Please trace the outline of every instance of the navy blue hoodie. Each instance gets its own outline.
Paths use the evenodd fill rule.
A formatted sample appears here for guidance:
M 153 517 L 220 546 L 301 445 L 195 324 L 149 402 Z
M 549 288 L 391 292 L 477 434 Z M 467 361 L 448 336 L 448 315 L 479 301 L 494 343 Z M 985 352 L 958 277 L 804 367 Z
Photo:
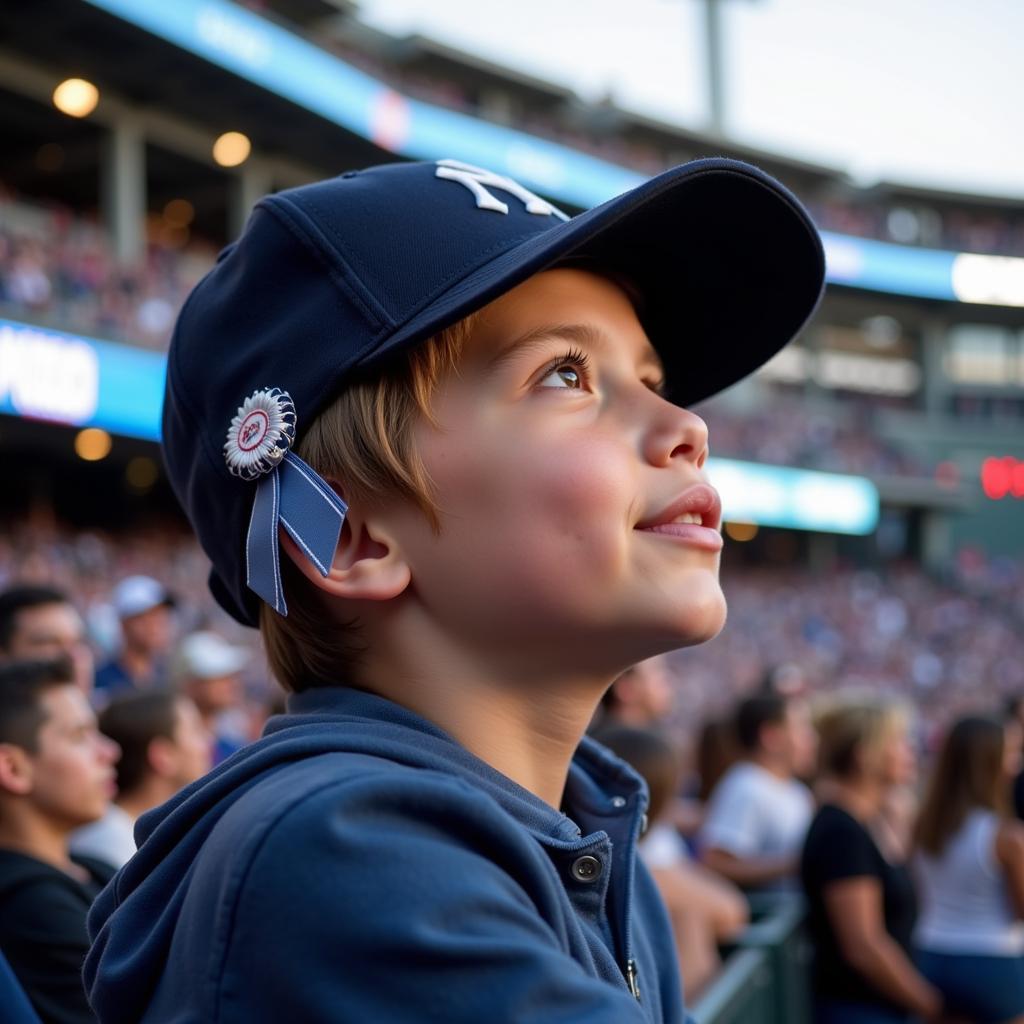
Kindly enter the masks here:
M 586 737 L 572 760 L 562 814 L 476 757 L 435 725 L 391 701 L 350 688 L 309 690 L 289 698 L 287 714 L 270 720 L 263 737 L 138 823 L 139 851 L 97 899 L 88 922 L 93 944 L 84 968 L 87 992 L 101 1024 L 279 1024 L 284 1021 L 401 1024 L 407 1022 L 554 1024 L 685 1024 L 671 925 L 651 878 L 635 854 L 648 798 L 645 785 L 634 770 Z

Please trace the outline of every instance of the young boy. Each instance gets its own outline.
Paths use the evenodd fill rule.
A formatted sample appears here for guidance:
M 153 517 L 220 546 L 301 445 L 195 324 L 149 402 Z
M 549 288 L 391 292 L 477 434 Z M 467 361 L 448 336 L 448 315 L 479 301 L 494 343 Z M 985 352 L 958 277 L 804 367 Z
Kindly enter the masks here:
M 708 436 L 700 418 L 669 401 L 695 402 L 747 375 L 790 339 L 814 310 L 823 282 L 823 256 L 815 230 L 794 198 L 760 171 L 729 160 L 687 164 L 572 220 L 513 181 L 454 161 L 382 166 L 266 198 L 183 308 L 169 357 L 163 440 L 169 475 L 213 564 L 211 589 L 238 620 L 261 627 L 272 669 L 290 694 L 287 714 L 270 721 L 263 737 L 138 825 L 139 852 L 95 905 L 85 983 L 102 1024 L 118 1021 L 586 1022 L 624 1024 L 686 1020 L 668 919 L 650 877 L 634 856 L 648 801 L 643 783 L 626 765 L 583 735 L 605 688 L 637 660 L 712 637 L 721 627 L 719 499 L 703 478 Z

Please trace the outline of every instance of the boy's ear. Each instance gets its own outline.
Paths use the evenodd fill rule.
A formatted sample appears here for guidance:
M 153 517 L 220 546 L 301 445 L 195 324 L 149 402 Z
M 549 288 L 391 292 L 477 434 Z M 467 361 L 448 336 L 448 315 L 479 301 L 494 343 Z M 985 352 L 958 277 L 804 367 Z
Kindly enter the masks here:
M 32 761 L 26 750 L 14 743 L 0 743 L 0 790 L 10 794 L 22 796 L 30 794 L 33 790 L 34 776 Z
M 350 508 L 343 524 L 333 562 L 327 577 L 323 576 L 282 528 L 280 534 L 282 549 L 307 579 L 321 591 L 334 597 L 350 600 L 383 601 L 395 598 L 405 591 L 411 580 L 411 571 L 396 540 L 385 525 L 361 516 L 355 509 Z

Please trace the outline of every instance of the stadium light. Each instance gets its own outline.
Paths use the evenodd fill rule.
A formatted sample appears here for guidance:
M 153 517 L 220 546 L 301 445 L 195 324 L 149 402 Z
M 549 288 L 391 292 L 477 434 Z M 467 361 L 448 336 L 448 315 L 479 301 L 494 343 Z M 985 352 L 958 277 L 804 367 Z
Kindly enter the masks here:
M 55 88 L 52 98 L 56 108 L 67 115 L 78 118 L 86 117 L 95 110 L 99 99 L 99 91 L 94 84 L 86 80 L 78 78 L 71 78 L 62 82 Z
M 85 461 L 100 461 L 109 454 L 112 446 L 112 440 L 110 434 L 100 428 L 85 428 L 76 435 L 74 443 L 74 448 L 77 455 Z
M 748 542 L 754 539 L 759 531 L 759 527 L 755 523 L 727 521 L 724 525 L 724 530 L 727 536 L 731 539 L 738 542 Z
M 242 133 L 233 131 L 222 134 L 215 142 L 212 150 L 214 159 L 222 167 L 234 167 L 243 163 L 251 153 L 251 143 L 248 137 Z

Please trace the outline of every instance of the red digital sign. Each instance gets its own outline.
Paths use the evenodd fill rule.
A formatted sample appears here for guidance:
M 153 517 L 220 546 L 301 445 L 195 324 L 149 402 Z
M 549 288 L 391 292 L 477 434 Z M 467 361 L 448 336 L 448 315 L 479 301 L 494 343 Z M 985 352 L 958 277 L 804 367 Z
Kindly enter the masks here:
M 1009 497 L 1024 500 L 1024 461 L 1010 456 L 985 458 L 981 467 L 981 482 L 984 493 L 990 499 L 997 500 Z

